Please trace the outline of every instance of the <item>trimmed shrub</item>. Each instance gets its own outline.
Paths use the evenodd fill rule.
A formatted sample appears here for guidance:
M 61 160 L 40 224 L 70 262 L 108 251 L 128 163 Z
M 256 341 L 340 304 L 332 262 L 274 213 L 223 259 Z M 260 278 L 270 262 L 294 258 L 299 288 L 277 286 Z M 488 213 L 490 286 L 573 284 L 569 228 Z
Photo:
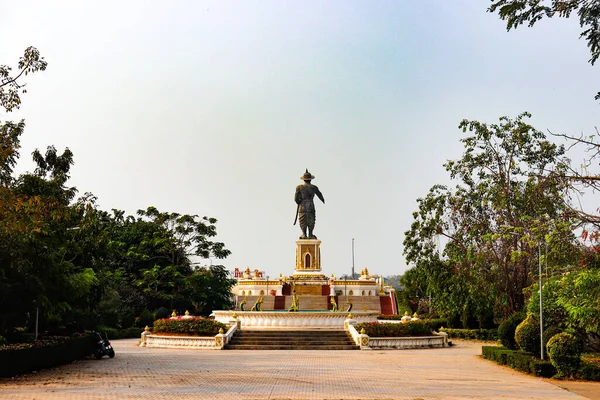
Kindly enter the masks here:
M 540 328 L 539 321 L 535 318 L 533 314 L 528 314 L 526 319 L 518 325 L 515 331 L 515 341 L 521 350 L 532 353 L 538 357 L 540 356 Z
M 523 321 L 524 317 L 522 313 L 514 313 L 507 319 L 500 324 L 498 328 L 498 338 L 503 346 L 508 349 L 516 350 L 518 347 L 515 341 L 515 331 L 518 325 Z
M 361 329 L 365 329 L 365 333 L 369 336 L 374 337 L 396 337 L 419 336 L 428 336 L 432 334 L 432 331 L 429 322 L 421 320 L 404 323 L 377 323 L 379 322 L 363 323 L 357 324 L 355 327 L 360 333 Z
M 178 317 L 176 318 L 161 319 L 154 321 L 153 333 L 172 333 L 196 336 L 213 336 L 219 333 L 219 329 L 228 330 L 225 324 L 210 319 L 206 319 L 199 317 L 194 317 L 188 318 Z
M 556 369 L 550 362 L 537 359 L 530 353 L 514 350 L 507 349 L 503 347 L 493 346 L 482 346 L 482 356 L 487 359 L 523 372 L 537 376 L 544 377 L 551 377 L 556 374 Z
M 550 360 L 561 376 L 572 377 L 578 370 L 581 360 L 581 345 L 576 337 L 571 334 L 562 332 L 552 337 L 548 342 L 547 347 Z
M 439 330 L 448 334 L 448 338 L 462 339 L 479 340 L 494 341 L 498 339 L 498 329 L 461 329 L 443 328 Z
M 580 367 L 578 371 L 578 377 L 582 379 L 594 381 L 600 381 L 600 366 L 587 362 L 582 359 Z
M 5 377 L 9 377 L 33 371 L 65 364 L 85 357 L 93 353 L 96 345 L 96 340 L 94 336 L 81 334 L 70 337 L 44 337 L 33 343 L 24 343 L 4 346 L 0 348 L 0 376 Z

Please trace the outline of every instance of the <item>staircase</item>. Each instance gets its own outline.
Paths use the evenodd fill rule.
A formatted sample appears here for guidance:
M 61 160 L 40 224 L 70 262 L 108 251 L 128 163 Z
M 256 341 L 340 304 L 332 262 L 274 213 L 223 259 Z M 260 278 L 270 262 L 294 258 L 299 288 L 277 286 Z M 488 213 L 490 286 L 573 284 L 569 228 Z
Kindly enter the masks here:
M 245 350 L 356 350 L 361 347 L 355 345 L 349 336 L 342 330 L 296 331 L 260 331 L 245 330 L 236 332 L 231 340 L 225 347 L 225 349 Z

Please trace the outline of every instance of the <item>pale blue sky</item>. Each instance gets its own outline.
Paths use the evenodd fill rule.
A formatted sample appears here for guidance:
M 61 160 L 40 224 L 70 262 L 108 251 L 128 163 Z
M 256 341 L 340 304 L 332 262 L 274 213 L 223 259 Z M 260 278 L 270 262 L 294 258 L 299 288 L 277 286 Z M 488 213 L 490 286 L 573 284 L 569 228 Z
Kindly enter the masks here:
M 404 232 L 409 228 L 417 200 L 435 183 L 449 183 L 442 163 L 461 154 L 459 122 L 464 118 L 495 122 L 500 115 L 514 116 L 525 110 L 534 113 L 533 123 L 538 129 L 590 134 L 599 123 L 600 105 L 592 99 L 600 88 L 599 69 L 588 64 L 589 52 L 579 37 L 578 21 L 544 21 L 534 28 L 507 33 L 503 22 L 485 11 L 490 2 L 478 0 L 366 1 L 8 1 L 0 0 L 0 63 L 14 65 L 26 46 L 37 46 L 50 64 L 45 72 L 28 77 L 29 89 L 20 112 L 0 115 L 0 120 L 26 118 L 20 171 L 32 169 L 29 153 L 53 143 L 59 150 L 68 146 L 75 154 L 71 184 L 97 195 L 102 209 L 120 208 L 130 213 L 153 204 L 160 210 L 217 217 L 219 237 L 234 252 L 224 263 L 229 269 L 250 267 L 265 270 L 269 275 L 292 274 L 299 227 L 292 226 L 295 210 L 293 192 L 305 167 L 310 169 L 327 202 L 318 205 L 315 233 L 321 240 L 324 273 L 350 273 L 352 237 L 356 245 L 356 267 L 385 275 L 402 273 L 407 267 L 401 254 Z

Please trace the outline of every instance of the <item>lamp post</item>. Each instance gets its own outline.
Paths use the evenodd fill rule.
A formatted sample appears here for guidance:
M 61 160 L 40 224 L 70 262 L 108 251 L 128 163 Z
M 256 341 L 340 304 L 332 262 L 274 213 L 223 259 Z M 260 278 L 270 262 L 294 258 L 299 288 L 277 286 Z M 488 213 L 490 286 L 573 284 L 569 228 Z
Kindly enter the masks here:
M 352 238 L 352 279 L 355 279 L 355 266 L 354 249 L 354 238 Z
M 348 297 L 347 296 L 347 276 L 345 276 L 344 279 L 345 284 L 344 287 L 345 288 L 344 292 L 344 296 Z
M 541 248 L 541 244 L 539 247 L 539 297 L 540 319 L 540 356 L 541 360 L 544 360 L 543 336 L 543 310 L 542 287 L 542 271 Z

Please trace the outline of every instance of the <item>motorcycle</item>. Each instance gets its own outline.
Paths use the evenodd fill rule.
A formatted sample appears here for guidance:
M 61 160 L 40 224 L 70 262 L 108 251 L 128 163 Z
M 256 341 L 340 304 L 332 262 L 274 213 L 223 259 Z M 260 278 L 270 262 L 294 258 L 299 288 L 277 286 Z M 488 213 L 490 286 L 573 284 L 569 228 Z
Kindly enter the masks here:
M 105 355 L 109 356 L 109 358 L 115 358 L 115 352 L 108 339 L 107 335 L 106 333 L 104 339 L 99 332 L 94 332 L 98 338 L 98 340 L 94 355 L 96 359 L 101 359 Z

